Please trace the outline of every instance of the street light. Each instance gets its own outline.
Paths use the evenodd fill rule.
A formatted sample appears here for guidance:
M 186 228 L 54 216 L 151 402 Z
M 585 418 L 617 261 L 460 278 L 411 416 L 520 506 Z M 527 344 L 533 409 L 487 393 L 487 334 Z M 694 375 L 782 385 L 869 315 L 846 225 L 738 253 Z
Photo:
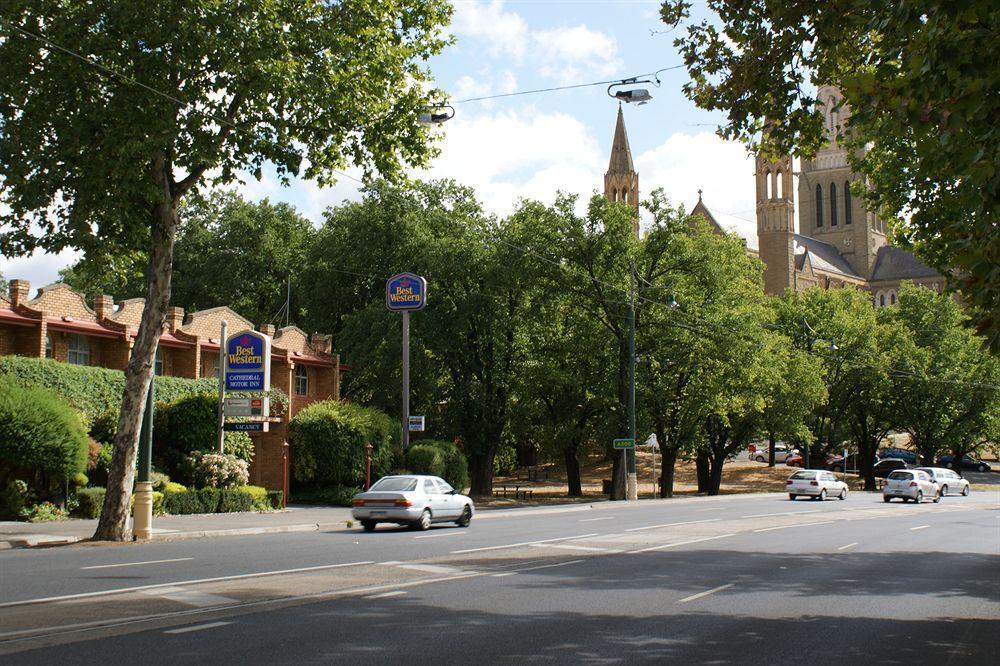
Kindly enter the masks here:
M 638 105 L 643 105 L 649 102 L 653 98 L 648 89 L 644 88 L 635 88 L 612 91 L 613 88 L 625 86 L 633 86 L 640 83 L 651 83 L 649 79 L 639 80 L 636 78 L 628 78 L 609 85 L 607 91 L 609 96 L 622 102 L 631 103 L 635 103 Z
M 428 108 L 418 114 L 417 119 L 418 124 L 427 127 L 439 125 L 449 120 L 455 116 L 455 110 L 451 105 L 443 104 Z

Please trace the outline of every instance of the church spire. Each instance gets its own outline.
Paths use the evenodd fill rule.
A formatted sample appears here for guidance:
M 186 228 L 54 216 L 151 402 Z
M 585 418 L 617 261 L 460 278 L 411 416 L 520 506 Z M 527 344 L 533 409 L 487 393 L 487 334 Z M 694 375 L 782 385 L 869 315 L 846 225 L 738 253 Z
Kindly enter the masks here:
M 623 112 L 620 103 L 618 112 L 608 169 L 604 177 L 605 197 L 611 202 L 624 202 L 631 206 L 635 211 L 633 226 L 635 233 L 639 234 L 638 217 L 638 175 L 635 171 L 624 122 Z

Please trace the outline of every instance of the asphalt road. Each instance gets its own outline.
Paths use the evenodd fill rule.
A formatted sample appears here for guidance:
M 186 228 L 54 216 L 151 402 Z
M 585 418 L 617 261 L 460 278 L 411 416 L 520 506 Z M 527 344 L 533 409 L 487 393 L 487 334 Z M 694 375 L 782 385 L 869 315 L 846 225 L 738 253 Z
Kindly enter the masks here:
M 477 516 L 468 530 L 445 525 L 422 534 L 385 527 L 371 534 L 350 530 L 108 547 L 80 547 L 0 553 L 0 656 L 8 663 L 79 663 L 97 660 L 124 661 L 145 653 L 165 662 L 384 663 L 529 662 L 562 663 L 710 662 L 722 664 L 797 664 L 854 659 L 864 663 L 988 664 L 1000 648 L 1000 495 L 993 492 L 946 498 L 939 504 L 883 504 L 879 495 L 855 493 L 845 502 L 790 502 L 782 496 L 703 498 Z

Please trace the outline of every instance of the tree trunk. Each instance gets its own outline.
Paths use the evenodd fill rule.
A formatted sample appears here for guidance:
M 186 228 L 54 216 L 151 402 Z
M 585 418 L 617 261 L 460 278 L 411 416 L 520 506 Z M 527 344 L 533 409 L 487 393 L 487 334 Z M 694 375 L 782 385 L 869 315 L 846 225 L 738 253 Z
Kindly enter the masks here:
M 710 460 L 710 465 L 708 485 L 707 491 L 708 495 L 713 496 L 718 495 L 721 487 L 722 473 L 725 460 L 725 454 L 713 455 Z
M 709 458 L 707 454 L 703 452 L 699 452 L 695 458 L 698 492 L 708 492 L 710 484 L 710 467 Z
M 768 466 L 773 468 L 775 465 L 775 448 L 776 442 L 774 433 L 769 433 L 768 437 L 769 441 Z
M 491 496 L 493 491 L 493 467 L 496 451 L 496 447 L 490 447 L 486 453 L 474 453 L 469 456 L 470 496 L 481 498 L 487 498 Z
M 626 468 L 623 450 L 616 450 L 613 458 L 612 469 L 612 490 L 610 498 L 613 501 L 626 500 Z
M 177 223 L 175 203 L 169 193 L 169 187 L 164 186 L 164 201 L 152 207 L 152 242 L 147 278 L 147 294 L 136 339 L 125 373 L 125 385 L 102 512 L 93 538 L 97 540 L 122 541 L 129 537 L 129 513 L 134 477 L 139 432 L 145 405 L 145 399 L 152 378 L 155 351 L 164 326 L 169 303 L 173 252 Z M 154 164 L 154 177 L 159 183 L 169 175 L 163 173 L 163 159 Z
M 873 491 L 877 489 L 874 473 L 874 460 L 877 444 L 871 441 L 866 441 L 862 442 L 858 442 L 858 470 L 864 481 L 864 489 L 867 491 Z M 847 468 L 847 461 L 845 461 L 845 473 Z
M 662 458 L 661 463 L 660 488 L 660 498 L 671 498 L 673 495 L 673 489 L 675 474 L 675 466 L 678 452 L 676 447 L 669 446 L 665 447 L 661 447 Z
M 569 497 L 583 497 L 579 462 L 577 456 L 577 446 L 574 445 L 563 448 L 564 461 L 567 475 L 568 493 Z

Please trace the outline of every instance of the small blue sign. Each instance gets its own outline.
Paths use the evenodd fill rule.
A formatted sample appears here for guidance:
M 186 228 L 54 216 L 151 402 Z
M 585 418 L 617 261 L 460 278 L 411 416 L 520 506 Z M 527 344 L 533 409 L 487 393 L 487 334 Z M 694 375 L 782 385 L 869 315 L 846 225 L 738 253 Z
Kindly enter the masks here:
M 228 422 L 224 424 L 224 430 L 234 432 L 264 432 L 266 423 L 261 422 Z
M 226 391 L 262 391 L 266 389 L 263 372 L 233 372 L 231 371 L 226 373 Z
M 389 278 L 386 285 L 386 304 L 388 309 L 392 311 L 410 311 L 423 309 L 426 305 L 427 295 L 427 282 L 423 277 L 410 273 L 402 273 Z

